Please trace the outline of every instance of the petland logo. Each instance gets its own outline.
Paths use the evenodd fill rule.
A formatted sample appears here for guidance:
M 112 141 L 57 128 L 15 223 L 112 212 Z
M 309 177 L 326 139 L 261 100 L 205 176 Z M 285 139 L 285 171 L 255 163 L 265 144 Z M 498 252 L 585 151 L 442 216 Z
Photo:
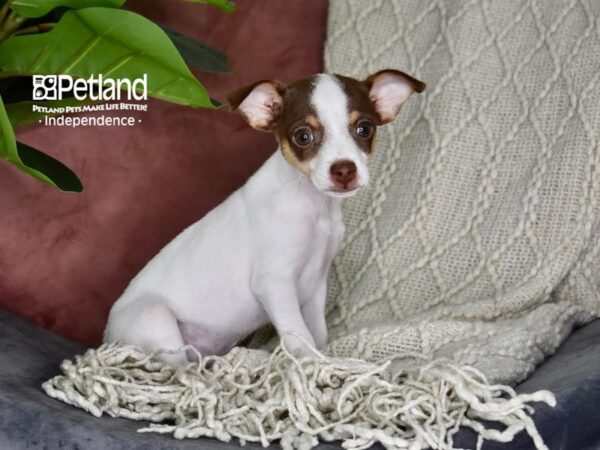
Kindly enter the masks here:
M 70 127 L 88 126 L 103 127 L 130 127 L 143 121 L 138 113 L 147 111 L 148 104 L 133 101 L 147 100 L 147 74 L 133 80 L 105 78 L 101 75 L 76 79 L 69 75 L 33 75 L 33 101 L 55 101 L 66 100 L 58 104 L 52 103 L 32 104 L 32 112 L 39 116 L 38 122 L 47 126 Z
M 66 96 L 72 95 L 77 100 L 107 101 L 122 100 L 147 100 L 147 76 L 145 73 L 142 77 L 133 80 L 105 78 L 100 73 L 97 77 L 91 76 L 87 79 L 79 78 L 76 79 L 69 75 L 33 75 L 33 100 L 61 100 Z

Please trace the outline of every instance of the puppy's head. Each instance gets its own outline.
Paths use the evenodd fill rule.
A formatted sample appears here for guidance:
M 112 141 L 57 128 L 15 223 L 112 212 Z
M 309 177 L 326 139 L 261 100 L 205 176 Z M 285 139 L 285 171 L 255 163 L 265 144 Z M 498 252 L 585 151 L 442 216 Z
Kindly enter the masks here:
M 382 70 L 362 81 L 338 75 L 320 74 L 285 86 L 276 81 L 263 80 L 244 87 L 230 94 L 228 100 L 232 110 L 239 110 L 252 127 L 259 130 L 274 132 L 284 156 L 290 164 L 305 174 L 318 189 L 333 197 L 348 197 L 370 181 L 366 162 L 372 153 L 376 127 L 391 121 L 396 117 L 402 105 L 413 92 L 421 92 L 426 88 L 424 83 L 402 72 L 394 70 Z

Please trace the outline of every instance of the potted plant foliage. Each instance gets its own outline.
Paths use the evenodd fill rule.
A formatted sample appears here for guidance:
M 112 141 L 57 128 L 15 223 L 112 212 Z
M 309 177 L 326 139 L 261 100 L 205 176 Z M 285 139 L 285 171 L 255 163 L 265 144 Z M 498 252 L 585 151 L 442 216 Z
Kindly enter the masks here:
M 16 141 L 14 129 L 33 123 L 40 119 L 40 113 L 33 110 L 32 87 L 32 77 L 36 75 L 69 75 L 76 79 L 97 76 L 132 79 L 145 76 L 147 80 L 147 94 L 152 97 L 196 108 L 214 108 L 216 104 L 188 67 L 211 72 L 226 72 L 230 70 L 224 54 L 165 26 L 157 24 L 134 12 L 122 9 L 124 0 L 5 0 L 0 8 L 0 156 L 26 173 L 63 191 L 79 192 L 83 188 L 76 174 L 62 163 L 38 150 Z M 82 100 L 72 97 L 46 101 L 42 103 L 50 108 L 82 104 Z M 235 5 L 227 0 L 196 0 L 194 2 L 212 4 L 227 13 L 234 11 Z

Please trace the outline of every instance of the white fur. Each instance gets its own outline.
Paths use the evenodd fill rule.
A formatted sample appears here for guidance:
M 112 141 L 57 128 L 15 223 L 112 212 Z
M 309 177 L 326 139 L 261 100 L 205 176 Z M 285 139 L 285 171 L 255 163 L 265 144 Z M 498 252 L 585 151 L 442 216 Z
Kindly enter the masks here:
M 367 156 L 360 149 L 350 134 L 348 100 L 337 78 L 327 75 L 317 77 L 311 101 L 324 129 L 324 139 L 317 157 L 311 161 L 308 177 L 289 165 L 279 149 L 246 184 L 202 219 L 185 230 L 164 248 L 133 280 L 111 310 L 104 338 L 106 342 L 120 341 L 135 345 L 149 352 L 162 348 L 176 350 L 186 344 L 191 344 L 204 354 L 222 354 L 263 324 L 272 322 L 290 350 L 306 351 L 305 343 L 321 347 L 326 344 L 327 332 L 324 313 L 327 275 L 330 265 L 340 246 L 344 231 L 339 197 L 354 194 L 329 192 L 334 186 L 330 173 L 331 164 L 339 160 L 351 160 L 356 164 L 358 187 L 368 184 Z M 256 86 L 240 106 L 250 123 L 259 127 L 271 121 L 276 110 L 269 103 L 282 100 L 274 97 L 274 88 L 266 83 Z M 161 360 L 178 365 L 188 362 L 185 354 L 162 354 Z
M 325 195 L 314 186 L 307 177 L 290 166 L 278 150 L 246 184 L 202 219 L 185 230 L 163 249 L 134 279 L 112 308 L 105 334 L 105 342 L 120 341 L 136 345 L 148 352 L 161 348 L 174 350 L 189 342 L 205 354 L 223 353 L 261 325 L 272 321 L 280 335 L 289 331 L 299 334 L 309 345 L 324 346 L 327 339 L 324 311 L 327 273 L 332 260 L 339 248 L 344 232 L 340 200 Z M 161 355 L 163 361 L 177 365 L 187 363 L 186 355 Z M 306 350 L 300 339 L 288 335 L 285 342 L 292 349 Z

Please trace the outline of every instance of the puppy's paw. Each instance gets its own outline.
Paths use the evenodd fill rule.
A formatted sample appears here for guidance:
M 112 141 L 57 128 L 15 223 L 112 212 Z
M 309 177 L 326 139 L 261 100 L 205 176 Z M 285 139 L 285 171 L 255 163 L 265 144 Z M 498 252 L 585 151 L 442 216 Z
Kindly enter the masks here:
M 187 366 L 189 362 L 185 354 L 185 353 L 166 353 L 161 352 L 154 356 L 154 359 L 170 366 L 174 368 L 181 368 Z
M 289 333 L 284 336 L 283 341 L 284 346 L 286 350 L 292 354 L 296 358 L 300 359 L 308 357 L 315 356 L 315 352 L 316 348 L 314 341 L 310 335 L 306 337 L 291 333 Z

